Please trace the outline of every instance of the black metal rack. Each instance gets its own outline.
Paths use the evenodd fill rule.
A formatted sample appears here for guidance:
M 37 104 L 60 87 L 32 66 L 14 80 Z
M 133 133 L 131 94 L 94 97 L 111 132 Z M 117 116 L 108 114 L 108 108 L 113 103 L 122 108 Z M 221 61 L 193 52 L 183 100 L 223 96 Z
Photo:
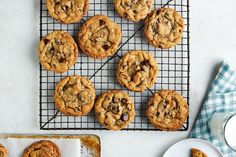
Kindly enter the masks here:
M 149 97 L 156 91 L 163 89 L 171 89 L 175 90 L 184 96 L 189 104 L 189 72 L 190 68 L 189 47 L 189 0 L 155 0 L 154 8 L 167 7 L 173 8 L 181 14 L 185 22 L 185 27 L 182 42 L 175 47 L 167 50 L 157 49 L 148 44 L 143 33 L 143 22 L 134 23 L 119 17 L 113 6 L 113 0 L 89 0 L 89 8 L 88 15 L 84 17 L 79 23 L 71 24 L 67 25 L 59 23 L 50 17 L 46 8 L 45 0 L 40 0 L 40 39 L 47 34 L 55 30 L 62 30 L 70 33 L 77 41 L 77 34 L 82 23 L 88 18 L 96 14 L 104 14 L 117 23 L 121 25 L 123 37 L 120 47 L 115 55 L 109 58 L 103 59 L 92 59 L 81 53 L 80 53 L 76 64 L 63 74 L 55 74 L 57 73 L 47 71 L 40 66 L 40 103 L 40 129 L 45 130 L 104 130 L 96 119 L 94 111 L 85 116 L 79 117 L 66 116 L 58 111 L 54 104 L 53 97 L 54 88 L 57 82 L 64 77 L 70 75 L 79 75 L 87 77 L 93 82 L 97 95 L 100 95 L 104 91 L 111 89 L 120 89 L 126 91 L 131 96 L 134 101 L 136 109 L 136 115 L 135 119 L 125 130 L 157 130 L 150 125 L 145 114 L 146 106 Z M 121 86 L 117 82 L 115 73 L 117 64 L 121 56 L 129 50 L 136 50 L 142 50 L 151 52 L 155 57 L 158 63 L 159 70 L 158 79 L 153 87 L 143 92 L 131 92 Z M 180 131 L 187 131 L 189 124 L 189 119 L 188 119 Z

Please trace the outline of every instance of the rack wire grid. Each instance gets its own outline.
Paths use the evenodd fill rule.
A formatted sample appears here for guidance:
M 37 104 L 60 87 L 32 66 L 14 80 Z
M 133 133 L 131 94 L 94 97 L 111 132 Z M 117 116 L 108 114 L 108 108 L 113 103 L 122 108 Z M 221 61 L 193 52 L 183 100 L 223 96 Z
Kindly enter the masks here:
M 181 43 L 175 47 L 167 50 L 155 48 L 148 44 L 143 33 L 143 22 L 134 23 L 120 17 L 114 9 L 113 0 L 89 0 L 89 10 L 87 15 L 78 23 L 65 25 L 59 23 L 50 17 L 46 8 L 45 0 L 40 0 L 40 39 L 47 34 L 55 30 L 62 30 L 71 34 L 76 39 L 81 25 L 90 17 L 96 14 L 102 14 L 106 15 L 121 26 L 122 32 L 122 40 L 119 48 L 114 56 L 104 59 L 93 59 L 88 57 L 81 52 L 75 65 L 71 67 L 68 71 L 62 74 L 58 74 L 45 70 L 40 65 L 40 129 L 45 130 L 104 130 L 105 128 L 101 126 L 97 120 L 96 120 L 94 111 L 92 111 L 87 115 L 79 117 L 66 116 L 58 111 L 54 104 L 53 97 L 54 88 L 57 82 L 64 77 L 70 75 L 81 75 L 89 78 L 94 85 L 97 95 L 99 95 L 103 92 L 112 89 L 120 89 L 125 91 L 130 95 L 134 102 L 136 110 L 136 115 L 134 121 L 129 124 L 125 130 L 151 130 L 155 131 L 157 130 L 149 123 L 145 113 L 147 101 L 154 92 L 163 89 L 170 89 L 175 90 L 184 96 L 189 104 L 189 72 L 190 68 L 189 47 L 189 0 L 155 0 L 154 8 L 169 7 L 173 8 L 181 14 L 185 22 L 185 29 Z M 153 54 L 158 62 L 159 72 L 157 80 L 153 87 L 143 92 L 130 92 L 125 88 L 118 84 L 116 77 L 116 70 L 117 64 L 121 56 L 130 50 L 142 50 L 147 51 Z M 187 121 L 179 131 L 187 131 L 189 124 L 189 118 Z

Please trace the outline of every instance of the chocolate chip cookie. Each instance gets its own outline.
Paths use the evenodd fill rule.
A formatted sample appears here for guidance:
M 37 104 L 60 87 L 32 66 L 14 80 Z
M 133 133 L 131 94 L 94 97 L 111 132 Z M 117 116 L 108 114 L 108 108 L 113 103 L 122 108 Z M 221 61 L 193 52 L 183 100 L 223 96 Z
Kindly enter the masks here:
M 158 72 L 158 67 L 155 58 L 149 53 L 144 51 L 140 51 L 136 50 L 138 51 L 130 51 L 125 54 L 119 62 L 117 72 L 117 78 L 120 84 L 132 91 L 138 92 L 143 91 L 147 88 L 149 88 L 153 86 L 156 80 Z
M 111 56 L 117 51 L 121 38 L 122 35 L 120 26 L 112 21 L 106 16 L 102 15 L 95 15 L 87 20 L 82 26 L 78 35 L 79 46 L 84 53 L 93 58 L 104 58 L 110 56 Z
M 47 10 L 48 8 L 49 13 L 53 18 L 62 23 L 64 23 L 66 24 L 78 22 L 82 17 L 82 16 L 87 14 L 88 10 L 89 3 L 88 0 L 46 0 Z
M 134 104 L 128 94 L 123 92 L 119 90 L 113 90 L 102 93 L 96 101 L 95 104 L 95 109 L 96 117 L 102 126 L 103 126 L 111 130 L 121 130 L 121 129 L 126 127 L 131 121 L 133 121 L 135 115 L 135 111 Z
M 154 127 L 159 129 L 162 130 L 167 130 L 174 131 L 180 129 L 183 125 L 187 118 L 189 114 L 189 111 L 187 103 L 183 97 L 175 91 L 169 90 L 162 90 L 158 92 L 157 92 L 150 98 L 146 112 L 146 114 L 149 120 Z
M 191 151 L 191 156 L 194 157 L 207 157 L 207 155 L 205 153 L 198 149 L 194 148 L 192 148 Z
M 117 11 L 120 16 L 129 20 L 134 21 L 136 22 L 141 20 L 145 18 L 150 12 L 152 8 L 154 0 L 115 0 L 114 3 L 115 7 Z
M 0 146 L 0 157 L 7 157 L 7 150 L 1 143 Z
M 78 56 L 78 48 L 75 42 L 71 36 L 67 33 L 62 31 L 55 31 L 51 33 L 42 38 L 42 39 L 39 44 L 38 53 L 40 58 L 40 62 L 43 67 L 48 70 L 53 71 L 57 73 L 62 73 L 66 71 L 73 65 L 76 63 Z
M 184 28 L 184 21 L 180 14 L 174 10 L 170 8 L 160 8 L 162 9 L 155 10 L 150 13 L 147 17 L 145 21 L 145 24 L 144 31 L 147 41 L 152 45 L 159 48 L 165 49 L 173 47 L 177 45 L 181 40 L 183 34 Z
M 81 116 L 86 114 L 90 112 L 93 107 L 95 99 L 95 90 L 91 82 L 86 78 L 79 76 L 67 76 L 59 82 L 58 83 L 55 88 L 54 99 L 56 105 L 60 112 L 61 112 L 67 115 L 76 116 Z
M 43 141 L 39 141 L 34 143 L 24 150 L 22 157 L 61 157 L 61 154 L 59 149 L 57 145 L 50 141 L 46 140 L 41 140 Z

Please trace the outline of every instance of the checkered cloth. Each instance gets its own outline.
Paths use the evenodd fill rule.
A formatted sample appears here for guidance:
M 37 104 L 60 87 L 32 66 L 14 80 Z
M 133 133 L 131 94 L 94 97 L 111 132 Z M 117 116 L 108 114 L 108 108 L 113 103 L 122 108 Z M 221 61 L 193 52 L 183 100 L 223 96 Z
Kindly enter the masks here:
M 229 112 L 236 111 L 236 71 L 233 71 L 232 69 L 227 62 L 223 62 L 215 79 L 212 84 L 208 94 L 208 96 L 203 106 L 202 110 L 198 116 L 197 120 L 193 128 L 190 133 L 189 137 L 194 138 L 198 138 L 206 140 L 210 142 L 214 145 L 223 153 L 225 157 L 236 157 L 236 152 L 234 152 L 225 144 L 221 142 L 212 136 L 210 132 L 207 124 L 208 120 L 212 117 L 213 113 L 218 112 Z

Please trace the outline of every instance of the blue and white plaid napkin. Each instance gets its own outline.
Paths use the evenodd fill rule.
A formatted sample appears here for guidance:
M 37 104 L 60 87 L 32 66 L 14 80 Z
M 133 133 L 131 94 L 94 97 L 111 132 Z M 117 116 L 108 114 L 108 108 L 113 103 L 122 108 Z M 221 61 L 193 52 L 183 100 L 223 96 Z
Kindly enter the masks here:
M 235 111 L 236 113 L 236 71 L 235 71 L 231 68 L 227 62 L 223 62 L 215 79 L 212 84 L 208 94 L 208 96 L 199 115 L 198 114 L 197 120 L 193 128 L 190 133 L 189 137 L 194 138 L 198 138 L 206 140 L 210 142 L 214 145 L 223 153 L 225 157 L 236 157 L 236 152 L 234 152 L 225 144 L 214 138 L 211 134 L 208 128 L 207 122 L 215 112 L 224 112 L 222 111 L 230 112 Z

